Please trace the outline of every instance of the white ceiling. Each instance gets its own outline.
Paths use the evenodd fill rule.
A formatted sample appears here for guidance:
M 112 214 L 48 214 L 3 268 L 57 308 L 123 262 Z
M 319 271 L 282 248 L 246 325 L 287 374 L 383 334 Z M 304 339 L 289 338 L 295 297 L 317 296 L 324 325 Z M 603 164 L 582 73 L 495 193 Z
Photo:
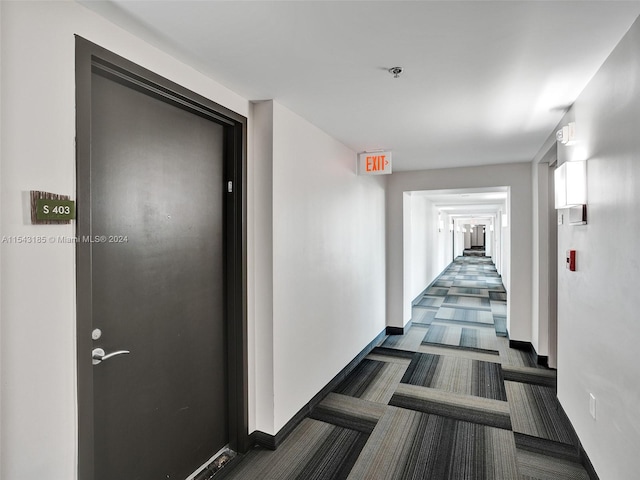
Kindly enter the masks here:
M 193 66 L 250 100 L 274 99 L 357 151 L 392 149 L 395 171 L 531 161 L 563 115 L 640 13 L 639 1 L 135 1 L 81 1 L 81 3 Z M 396 80 L 386 71 L 392 66 L 403 66 L 404 73 Z
M 500 213 L 507 213 L 508 193 L 508 187 L 488 188 L 420 191 L 411 192 L 412 195 L 418 195 L 427 198 L 439 212 L 455 218 L 464 223 L 491 223 L 491 219 Z

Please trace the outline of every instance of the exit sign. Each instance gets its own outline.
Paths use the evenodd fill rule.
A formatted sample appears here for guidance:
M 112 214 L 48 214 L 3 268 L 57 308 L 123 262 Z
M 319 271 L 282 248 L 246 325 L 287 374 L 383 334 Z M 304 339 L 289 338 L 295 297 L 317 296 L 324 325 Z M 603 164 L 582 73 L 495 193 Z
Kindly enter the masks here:
M 380 152 L 364 152 L 358 154 L 358 175 L 375 175 L 392 174 L 392 151 L 382 151 Z

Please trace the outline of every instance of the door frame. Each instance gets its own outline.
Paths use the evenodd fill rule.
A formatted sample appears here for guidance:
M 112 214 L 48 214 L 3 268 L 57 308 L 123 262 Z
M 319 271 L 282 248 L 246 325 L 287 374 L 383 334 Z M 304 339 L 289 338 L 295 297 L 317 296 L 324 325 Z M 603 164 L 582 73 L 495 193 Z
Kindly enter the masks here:
M 228 412 L 229 443 L 232 449 L 243 453 L 249 449 L 248 421 L 247 305 L 246 202 L 247 121 L 245 117 L 148 70 L 77 35 L 75 41 L 76 65 L 76 159 L 77 237 L 91 236 L 91 194 L 90 183 L 91 161 L 91 98 L 92 70 L 99 69 L 102 75 L 209 119 L 224 126 L 224 167 L 225 195 L 224 210 L 226 256 L 224 278 L 228 287 L 225 293 L 227 334 Z M 91 355 L 92 269 L 91 246 L 90 242 L 76 242 L 76 310 L 78 437 L 78 480 L 90 480 L 94 479 L 93 380 Z M 227 182 L 232 182 L 232 192 L 228 192 Z

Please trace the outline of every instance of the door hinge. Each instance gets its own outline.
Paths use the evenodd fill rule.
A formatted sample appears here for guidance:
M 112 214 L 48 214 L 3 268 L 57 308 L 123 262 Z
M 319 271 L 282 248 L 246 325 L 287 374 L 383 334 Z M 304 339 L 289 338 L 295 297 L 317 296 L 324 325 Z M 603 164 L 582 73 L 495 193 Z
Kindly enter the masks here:
M 232 193 L 233 191 L 233 183 L 232 181 L 228 181 L 227 185 L 227 189 L 228 193 Z

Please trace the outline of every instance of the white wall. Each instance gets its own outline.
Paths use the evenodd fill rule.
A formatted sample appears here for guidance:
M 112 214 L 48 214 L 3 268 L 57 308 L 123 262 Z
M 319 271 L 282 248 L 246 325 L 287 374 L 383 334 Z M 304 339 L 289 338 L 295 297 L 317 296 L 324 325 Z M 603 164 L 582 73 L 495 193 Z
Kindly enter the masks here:
M 411 304 L 412 300 L 418 296 L 433 279 L 431 272 L 433 265 L 430 253 L 434 250 L 436 245 L 434 231 L 437 227 L 433 220 L 433 205 L 426 197 L 412 192 L 406 192 L 404 196 L 404 204 L 405 220 L 404 224 L 405 234 L 404 260 L 405 270 L 405 303 Z
M 443 212 L 441 215 L 444 225 L 442 231 L 437 233 L 436 254 L 437 262 L 434 269 L 434 275 L 437 276 L 454 260 L 453 247 L 453 233 L 450 231 L 451 219 L 450 215 Z
M 452 253 L 451 234 L 448 225 L 449 216 L 445 213 L 441 213 L 440 217 L 443 223 L 443 228 L 439 229 L 439 219 L 437 207 L 431 206 L 431 216 L 432 220 L 431 235 L 433 239 L 432 244 L 428 246 L 428 253 L 430 256 L 428 282 L 429 284 L 452 262 Z M 427 286 L 426 283 L 423 288 Z
M 463 225 L 464 229 L 464 233 L 463 231 L 464 239 L 464 249 L 470 249 L 471 247 L 471 237 L 470 224 L 466 223 Z
M 410 310 L 404 296 L 404 273 L 403 250 L 404 241 L 403 224 L 403 193 L 408 191 L 431 190 L 483 187 L 510 187 L 510 202 L 508 206 L 511 219 L 508 227 L 504 228 L 503 251 L 505 255 L 502 274 L 508 296 L 508 326 L 511 339 L 525 341 L 531 341 L 531 291 L 532 219 L 531 166 L 527 163 L 394 173 L 389 179 L 387 186 L 387 307 L 387 326 L 403 327 L 410 320 Z M 513 247 L 513 255 L 508 255 Z
M 494 256 L 495 241 L 494 234 L 490 229 L 490 225 L 488 222 L 484 224 L 485 228 L 485 255 L 491 257 L 493 260 Z
M 0 432 L 3 430 L 2 414 L 2 385 L 4 384 L 2 371 L 3 373 L 2 354 L 2 309 L 0 305 Z M 3 113 L 2 102 L 2 95 L 0 94 L 0 159 L 2 155 L 2 117 Z M 2 39 L 2 15 L 3 11 L 0 5 L 0 52 L 2 51 L 3 44 Z M 2 292 L 2 279 L 3 275 L 2 262 L 2 250 L 0 246 L 0 292 Z M 2 64 L 3 64 L 1 52 L 0 54 L 0 92 L 2 92 Z M 2 436 L 0 433 L 0 465 L 3 463 L 2 448 Z M 0 197 L 1 199 L 2 171 L 2 162 L 0 162 Z M 2 225 L 2 210 L 0 207 L 0 226 Z M 0 467 L 0 479 L 2 476 L 2 472 Z M 2 235 L 2 230 L 0 227 L 0 236 Z M 0 296 L 0 303 L 1 305 L 1 294 Z
M 439 212 L 438 208 L 421 192 L 403 192 L 403 230 L 404 294 L 403 303 L 406 315 L 411 315 L 411 302 L 452 262 L 453 236 L 449 230 L 450 218 L 446 212 Z M 439 229 L 439 220 L 443 221 L 443 228 Z
M 542 146 L 532 162 L 533 222 L 533 240 L 534 244 L 532 260 L 533 264 L 532 295 L 532 344 L 538 354 L 544 356 L 548 356 L 548 365 L 552 368 L 557 368 L 556 348 L 557 326 L 556 318 L 557 306 L 557 280 L 556 276 L 557 262 L 557 228 L 556 224 L 557 216 L 554 205 L 553 172 L 557 158 L 557 143 L 554 129 Z
M 547 356 L 549 355 L 549 234 L 549 164 L 532 162 L 533 217 L 532 294 L 532 343 L 538 355 Z
M 464 252 L 464 241 L 465 235 L 462 231 L 462 224 L 457 222 L 455 232 L 455 257 L 462 256 Z M 460 231 L 457 231 L 459 227 Z
M 274 344 L 273 329 L 273 132 L 273 101 L 264 101 L 251 104 L 251 113 L 248 170 L 248 246 L 248 263 L 253 266 L 248 273 L 248 330 L 249 396 L 249 432 L 257 430 L 274 434 L 274 376 L 273 353 Z
M 640 124 L 640 21 L 636 22 L 576 101 L 568 117 L 575 119 L 578 138 L 577 145 L 563 148 L 559 155 L 563 159 L 588 159 L 588 226 L 558 225 L 558 396 L 598 474 L 604 480 L 630 480 L 638 478 L 638 452 L 640 448 L 640 363 L 637 356 L 640 333 L 637 299 L 640 282 L 640 258 L 638 252 L 640 233 L 640 136 L 637 129 Z M 564 268 L 564 252 L 569 249 L 577 250 L 577 272 L 570 272 Z M 589 392 L 597 398 L 597 421 L 589 416 Z
M 2 54 L 1 235 L 6 236 L 74 236 L 74 225 L 33 226 L 26 220 L 25 193 L 33 189 L 75 195 L 75 33 L 80 35 L 244 115 L 248 114 L 248 102 L 185 65 L 107 22 L 74 2 L 0 2 L 1 16 Z M 75 256 L 73 244 L 3 244 L 1 248 L 2 262 L 1 309 L 2 323 L 1 349 L 2 379 L 1 404 L 1 459 L 0 476 L 6 480 L 27 480 L 41 478 L 68 480 L 76 477 L 76 450 Z
M 376 176 L 357 176 L 355 168 L 356 153 L 274 101 L 273 112 L 273 284 L 274 393 L 275 401 L 274 423 L 275 433 L 373 339 L 384 330 L 385 292 L 385 177 Z
M 494 220 L 494 246 L 495 246 L 492 258 L 493 261 L 496 266 L 497 271 L 501 276 L 503 272 L 502 259 L 504 255 L 503 234 L 501 226 L 501 215 L 497 214 Z
M 2 63 L 1 94 L 1 233 L 5 236 L 72 236 L 75 226 L 33 226 L 25 219 L 24 192 L 34 189 L 75 194 L 75 33 L 249 118 L 248 201 L 248 287 L 249 427 L 275 433 L 385 327 L 385 249 L 384 224 L 385 179 L 355 175 L 355 153 L 281 106 L 268 102 L 254 105 L 209 78 L 73 2 L 0 2 Z M 0 395 L 1 451 L 0 475 L 4 480 L 76 479 L 76 449 L 75 256 L 72 244 L 3 244 L 0 253 L 2 259 L 0 359 L 2 382 Z
M 548 178 L 548 198 L 547 202 L 548 220 L 548 260 L 547 264 L 548 284 L 548 321 L 549 327 L 548 331 L 549 339 L 548 346 L 549 350 L 548 359 L 548 364 L 550 368 L 557 368 L 557 303 L 558 289 L 557 285 L 558 271 L 558 237 L 557 212 L 555 208 L 554 167 L 549 167 Z
M 521 212 L 512 210 L 511 191 L 507 199 L 507 205 L 503 213 L 507 216 L 506 224 L 501 215 L 498 225 L 500 227 L 501 243 L 500 257 L 501 267 L 499 272 L 502 277 L 503 284 L 507 290 L 508 308 L 508 316 L 511 308 L 512 302 L 519 301 L 511 296 L 510 287 L 512 285 L 511 278 L 513 272 L 516 283 L 521 279 L 520 274 L 529 274 L 532 266 L 531 261 L 532 250 L 523 250 L 518 242 L 524 240 L 519 234 L 524 232 L 519 231 L 519 219 L 517 217 Z M 530 317 L 526 322 L 523 319 L 520 324 L 523 330 L 528 329 L 526 334 L 521 332 L 522 337 L 512 336 L 511 338 L 515 340 L 525 340 L 530 341 L 531 327 Z M 531 283 L 526 284 L 527 311 L 520 309 L 520 315 L 525 316 L 530 314 L 530 301 Z M 511 262 L 513 260 L 517 261 L 523 267 L 526 262 L 526 270 L 522 271 L 515 268 Z M 532 232 L 528 231 L 528 235 L 526 239 L 528 247 L 532 249 Z M 512 239 L 515 245 L 513 249 L 513 255 L 527 255 L 523 257 L 516 258 L 512 257 Z M 510 319 L 509 315 L 507 319 L 507 325 L 510 334 L 512 333 L 510 327 Z M 528 196 L 529 202 L 531 202 L 531 196 Z M 527 206 L 531 209 L 531 203 Z M 519 289 L 519 284 L 515 286 Z M 529 221 L 531 218 L 527 215 Z M 531 229 L 531 222 L 529 226 Z

